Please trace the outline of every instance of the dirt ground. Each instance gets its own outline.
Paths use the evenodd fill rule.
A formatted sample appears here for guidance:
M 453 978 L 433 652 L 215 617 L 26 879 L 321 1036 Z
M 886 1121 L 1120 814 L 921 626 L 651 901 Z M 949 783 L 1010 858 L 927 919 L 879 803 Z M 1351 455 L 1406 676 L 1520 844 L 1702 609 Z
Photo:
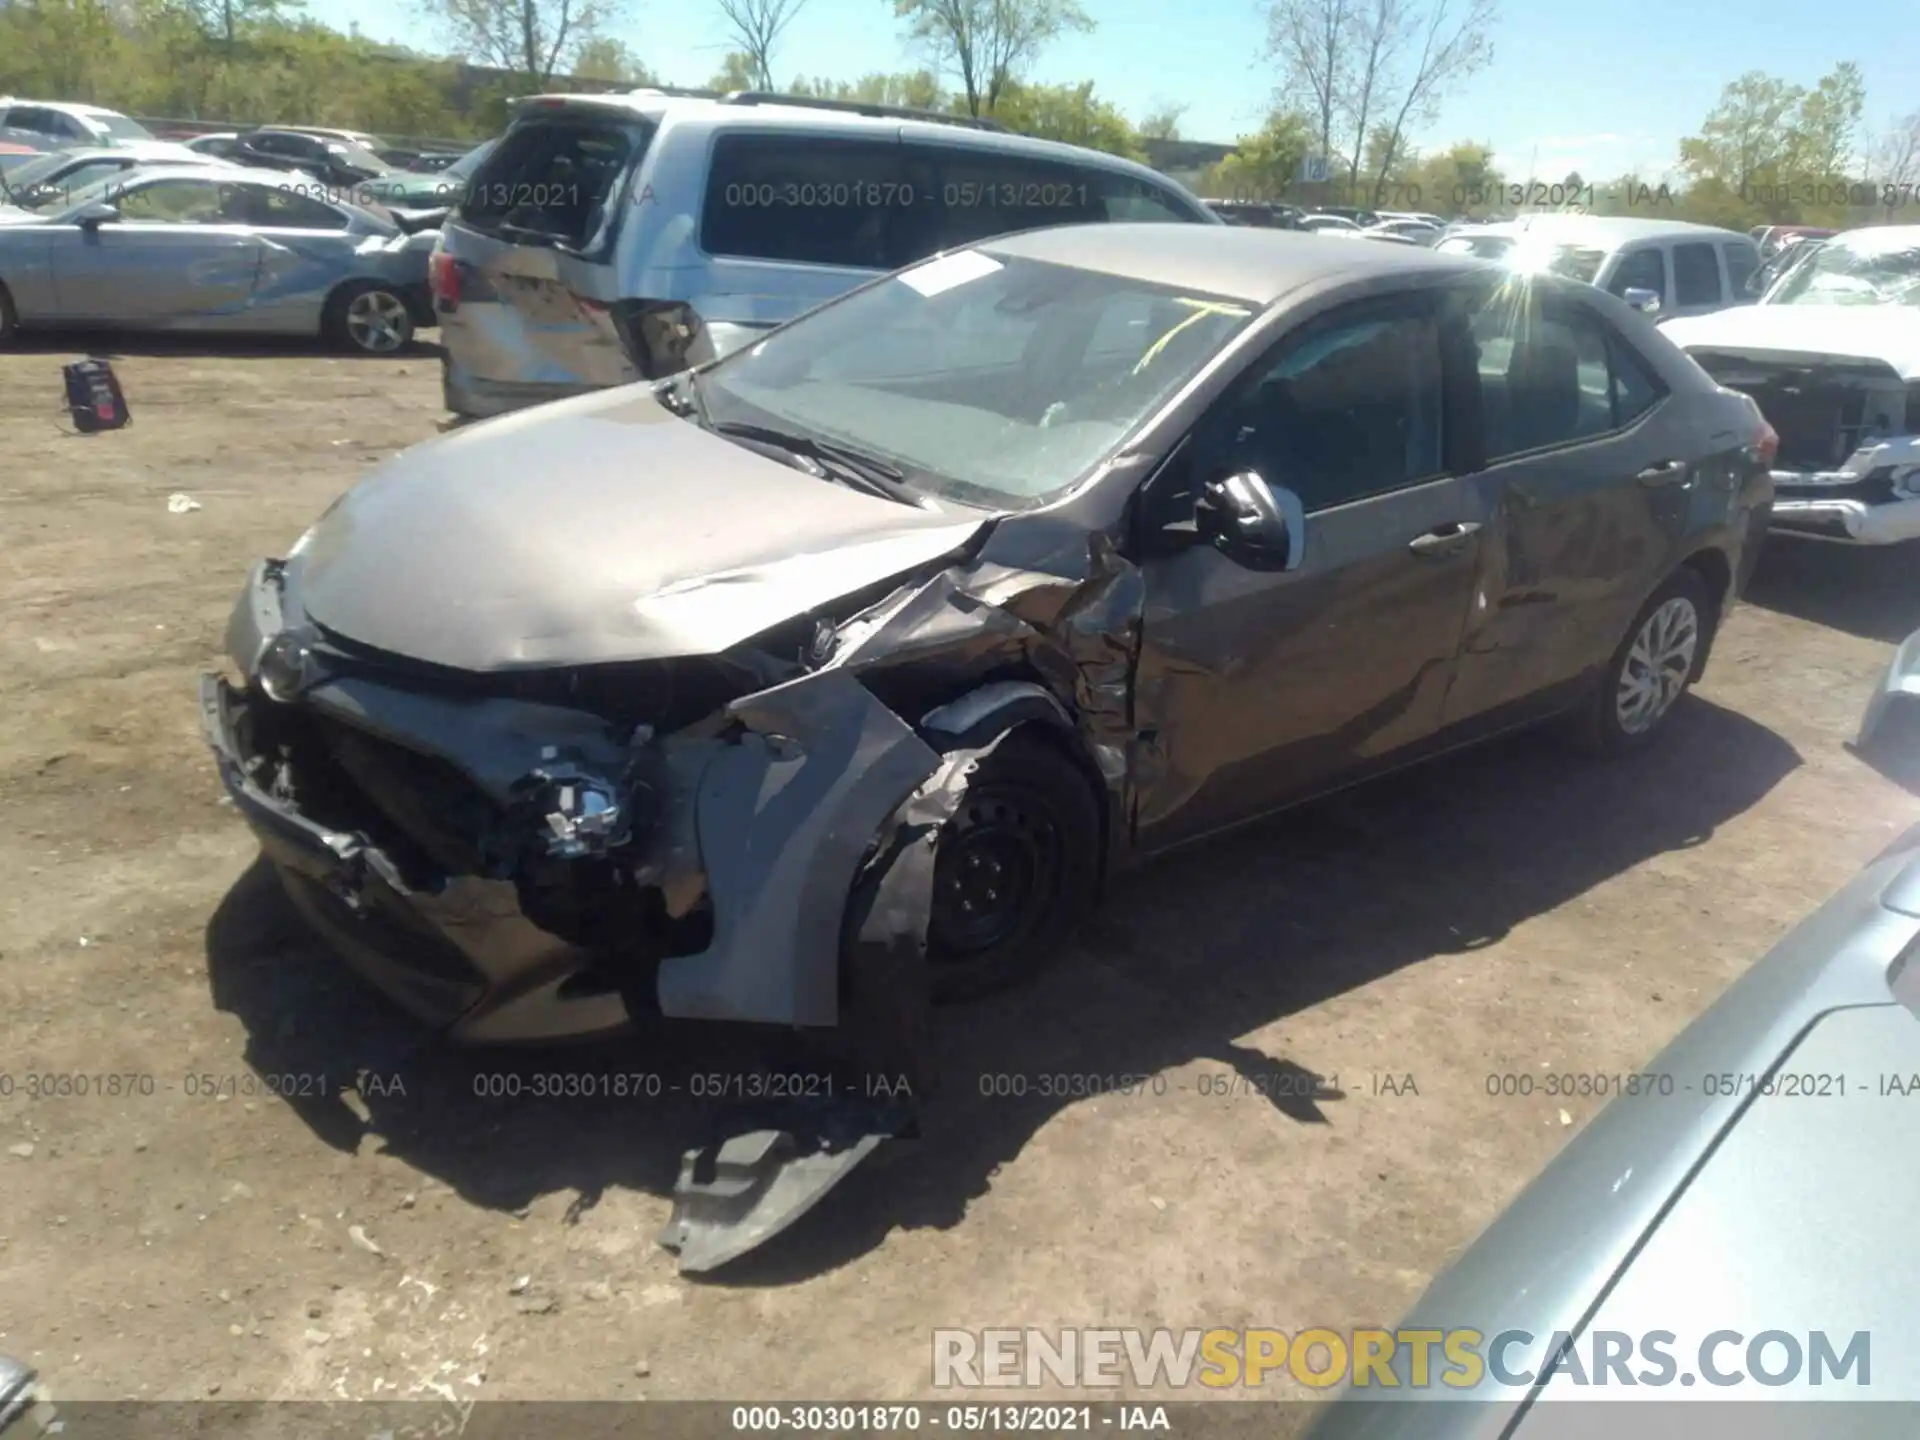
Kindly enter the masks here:
M 285 549 L 338 491 L 442 422 L 432 352 L 385 361 L 133 342 L 116 351 L 135 423 L 100 438 L 61 433 L 59 345 L 0 355 L 0 907 L 0 1264 L 0 1351 L 32 1360 L 63 1398 L 359 1398 L 431 1391 L 508 1398 L 899 1398 L 929 1395 L 933 1326 L 1350 1326 L 1392 1323 L 1432 1276 L 1587 1120 L 1599 1102 L 1489 1096 L 1490 1074 L 1633 1071 L 1784 932 L 1920 814 L 1920 800 L 1843 749 L 1893 641 L 1920 624 L 1920 569 L 1912 558 L 1776 545 L 1663 748 L 1619 768 L 1579 762 L 1548 735 L 1525 737 L 1298 812 L 1147 871 L 1033 988 L 943 1017 L 939 1096 L 920 1140 L 856 1177 L 795 1231 L 717 1283 L 686 1281 L 655 1243 L 681 1151 L 704 1123 L 693 1101 L 480 1099 L 487 1075 L 609 1068 L 643 1073 L 712 1059 L 697 1036 L 605 1054 L 459 1055 L 438 1046 L 329 960 L 290 915 L 221 790 L 198 733 L 194 680 L 219 661 L 222 628 L 248 563 Z M 1160 1076 L 1136 1095 L 1048 1096 L 1046 1076 Z M 1341 1098 L 1309 1101 L 1260 1094 L 1303 1069 L 1336 1080 Z M 59 1075 L 123 1076 L 120 1093 L 31 1097 Z M 268 1095 L 262 1077 L 318 1075 L 328 1094 Z

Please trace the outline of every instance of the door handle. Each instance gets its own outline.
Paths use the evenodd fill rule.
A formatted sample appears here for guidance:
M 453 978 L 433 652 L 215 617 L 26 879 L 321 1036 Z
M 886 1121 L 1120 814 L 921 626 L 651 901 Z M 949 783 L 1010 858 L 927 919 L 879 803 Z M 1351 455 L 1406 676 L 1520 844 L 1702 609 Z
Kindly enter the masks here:
M 1638 479 L 1640 484 L 1649 488 L 1657 488 L 1688 485 L 1691 481 L 1690 468 L 1686 461 L 1678 460 L 1667 460 L 1651 466 L 1639 472 Z
M 1480 522 L 1457 522 L 1438 527 L 1411 540 L 1407 547 L 1413 554 L 1425 556 L 1441 556 L 1453 554 L 1465 547 L 1475 533 L 1482 528 Z

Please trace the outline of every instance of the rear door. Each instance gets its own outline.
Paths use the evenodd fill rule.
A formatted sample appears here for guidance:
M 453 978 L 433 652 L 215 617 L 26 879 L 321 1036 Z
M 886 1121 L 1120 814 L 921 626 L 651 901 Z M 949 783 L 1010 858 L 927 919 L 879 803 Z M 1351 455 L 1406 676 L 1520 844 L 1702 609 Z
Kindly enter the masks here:
M 1229 825 L 1398 759 L 1437 731 L 1483 559 L 1490 510 L 1482 480 L 1457 474 L 1449 452 L 1439 335 L 1430 295 L 1412 294 L 1342 306 L 1280 340 L 1200 422 L 1141 495 L 1139 544 L 1146 591 L 1139 707 L 1160 774 L 1143 781 L 1136 818 L 1141 844 L 1156 849 Z M 1304 543 L 1296 570 L 1251 570 L 1189 535 L 1200 487 L 1244 469 L 1297 494 L 1304 510 Z
M 1457 308 L 1478 357 L 1467 401 L 1478 400 L 1476 465 L 1496 490 L 1501 521 L 1446 712 L 1449 725 L 1481 718 L 1502 724 L 1557 702 L 1555 688 L 1576 681 L 1611 655 L 1640 605 L 1674 563 L 1688 522 L 1693 441 L 1656 372 L 1612 325 L 1569 290 L 1536 286 L 1518 296 L 1509 288 L 1462 288 Z
M 261 260 L 251 307 L 265 328 L 318 331 L 327 294 L 347 273 L 347 257 L 361 238 L 349 233 L 349 213 L 306 192 L 315 189 L 296 181 L 287 185 L 245 184 L 233 186 L 237 201 L 230 211 L 249 225 L 260 245 Z
M 92 228 L 62 227 L 53 250 L 54 288 L 62 316 L 102 323 L 155 324 L 194 315 L 216 315 L 245 309 L 260 262 L 260 244 L 245 224 L 236 222 L 230 210 L 236 187 L 211 180 L 172 178 L 131 182 L 114 197 L 121 219 Z

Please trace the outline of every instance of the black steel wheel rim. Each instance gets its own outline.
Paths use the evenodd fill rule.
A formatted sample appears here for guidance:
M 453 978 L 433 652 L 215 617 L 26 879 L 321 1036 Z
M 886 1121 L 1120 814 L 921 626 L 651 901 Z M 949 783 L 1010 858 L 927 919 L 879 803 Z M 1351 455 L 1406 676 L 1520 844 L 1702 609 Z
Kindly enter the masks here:
M 941 838 L 936 864 L 929 941 L 930 956 L 937 964 L 964 961 L 1020 938 L 1037 924 L 1057 892 L 1061 867 L 1059 829 L 1052 816 L 1027 792 L 989 789 L 969 797 Z

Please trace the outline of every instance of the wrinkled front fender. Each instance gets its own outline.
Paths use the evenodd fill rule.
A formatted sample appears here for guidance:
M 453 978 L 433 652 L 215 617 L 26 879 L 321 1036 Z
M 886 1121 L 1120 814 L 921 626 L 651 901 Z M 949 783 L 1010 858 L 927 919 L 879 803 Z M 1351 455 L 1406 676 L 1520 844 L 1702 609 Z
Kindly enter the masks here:
M 666 1016 L 830 1027 L 838 1022 L 839 944 L 846 901 L 862 863 L 888 819 L 938 767 L 941 757 L 847 671 L 828 668 L 735 701 L 728 716 L 747 728 L 739 743 L 719 748 L 702 771 L 695 805 L 698 840 L 714 914 L 714 942 L 701 953 L 664 960 L 657 981 L 658 1002 Z

